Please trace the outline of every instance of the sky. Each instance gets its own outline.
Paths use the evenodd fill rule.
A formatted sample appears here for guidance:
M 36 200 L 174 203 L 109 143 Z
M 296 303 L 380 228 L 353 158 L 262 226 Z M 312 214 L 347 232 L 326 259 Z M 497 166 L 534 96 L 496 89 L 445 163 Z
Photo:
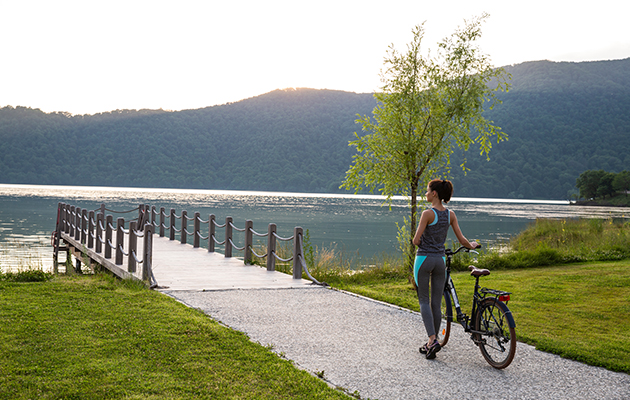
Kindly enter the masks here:
M 423 47 L 435 51 L 437 42 L 450 35 L 467 20 L 487 12 L 490 16 L 482 26 L 483 35 L 478 44 L 497 67 L 531 61 L 543 60 L 576 62 L 629 58 L 630 54 L 630 35 L 627 26 L 630 4 L 627 0 L 584 2 L 557 0 L 500 1 L 488 0 L 386 0 L 327 0 L 307 1 L 285 0 L 179 0 L 175 1 L 111 0 L 52 1 L 48 0 L 0 0 L 0 108 L 9 105 L 80 114 L 91 114 L 119 109 L 194 109 L 237 101 L 279 89 L 303 87 L 365 93 L 377 91 L 381 84 L 379 74 L 389 45 L 402 52 L 411 40 L 413 27 L 426 21 Z

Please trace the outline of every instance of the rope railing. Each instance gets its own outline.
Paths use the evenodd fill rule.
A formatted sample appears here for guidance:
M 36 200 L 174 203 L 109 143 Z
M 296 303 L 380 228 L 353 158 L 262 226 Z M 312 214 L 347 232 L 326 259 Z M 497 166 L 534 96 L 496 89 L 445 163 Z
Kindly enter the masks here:
M 266 258 L 268 254 L 261 255 L 257 254 L 253 248 L 250 248 L 250 250 L 252 253 L 254 255 L 259 258 Z
M 255 231 L 251 220 L 246 220 L 243 228 L 236 226 L 231 217 L 226 217 L 225 223 L 218 223 L 214 214 L 210 214 L 207 219 L 203 219 L 198 211 L 191 217 L 184 209 L 179 215 L 174 208 L 167 212 L 163 206 L 158 211 L 155 206 L 143 205 L 128 211 L 114 211 L 121 214 L 138 211 L 138 217 L 133 219 L 117 218 L 115 222 L 111 214 L 105 215 L 105 211 L 111 211 L 102 204 L 100 209 L 90 211 L 60 203 L 59 210 L 59 229 L 83 244 L 87 242 L 87 247 L 103 254 L 107 260 L 114 256 L 116 265 L 122 265 L 124 257 L 127 257 L 128 272 L 136 273 L 136 265 L 143 265 L 142 277 L 146 280 L 154 279 L 150 270 L 151 256 L 145 248 L 142 257 L 138 256 L 137 239 L 142 237 L 145 247 L 152 247 L 150 236 L 155 233 L 162 237 L 168 236 L 169 240 L 175 240 L 178 233 L 181 244 L 187 244 L 188 236 L 192 237 L 193 247 L 201 247 L 201 241 L 207 241 L 208 252 L 215 252 L 216 246 L 223 246 L 225 258 L 232 257 L 233 251 L 243 252 L 243 259 L 246 264 L 251 263 L 254 257 L 266 260 L 266 269 L 274 272 L 276 260 L 285 263 L 292 262 L 293 278 L 301 279 L 303 270 L 314 283 L 321 284 L 310 275 L 303 255 L 302 228 L 296 227 L 292 236 L 284 237 L 277 233 L 275 224 L 269 224 L 266 234 Z M 290 257 L 284 258 L 279 255 L 277 249 L 277 241 L 286 242 L 293 242 L 293 250 Z M 254 248 L 253 236 L 267 239 L 267 248 L 264 254 L 257 253 Z M 240 246 L 234 237 L 234 233 L 245 236 Z M 218 229 L 224 229 L 224 238 L 219 239 L 217 233 Z M 187 226 L 192 221 L 193 227 Z M 125 249 L 125 237 L 127 244 Z
M 289 258 L 285 259 L 282 258 L 277 255 L 276 252 L 272 252 L 272 255 L 279 261 L 283 262 L 287 262 L 292 261 L 294 257 L 293 256 Z
M 284 238 L 278 235 L 274 232 L 273 234 L 276 239 L 283 241 L 290 241 L 294 239 L 294 236 L 288 237 L 289 238 Z
M 201 246 L 201 241 L 207 241 L 208 252 L 215 252 L 217 246 L 223 246 L 224 256 L 228 258 L 232 256 L 233 251 L 242 251 L 245 264 L 251 263 L 254 257 L 261 259 L 266 259 L 267 270 L 274 271 L 276 261 L 285 263 L 293 262 L 293 277 L 299 280 L 302 276 L 302 270 L 308 271 L 302 254 L 301 243 L 297 243 L 301 240 L 302 228 L 296 227 L 292 236 L 286 237 L 278 235 L 275 224 L 269 224 L 267 233 L 260 233 L 253 229 L 253 223 L 250 219 L 245 221 L 245 227 L 235 226 L 232 217 L 226 217 L 224 224 L 217 222 L 215 214 L 210 214 L 207 219 L 201 218 L 200 212 L 195 212 L 191 218 L 185 209 L 179 215 L 174 208 L 167 213 L 163 207 L 158 212 L 155 207 L 151 207 L 151 220 L 155 221 L 159 216 L 160 222 L 154 226 L 160 226 L 160 237 L 168 236 L 170 240 L 176 240 L 176 234 L 180 234 L 179 239 L 181 243 L 186 243 L 191 235 L 195 249 Z M 281 257 L 277 251 L 277 241 L 287 242 L 294 241 L 292 256 L 286 258 Z M 265 253 L 259 254 L 253 247 L 253 236 L 261 238 L 267 238 L 267 248 Z M 241 245 L 237 244 L 234 237 L 234 233 L 243 234 L 244 239 Z M 225 230 L 224 237 L 220 238 L 216 232 L 221 229 Z M 188 227 L 188 221 L 193 221 L 194 226 L 192 230 Z M 307 276 L 314 281 L 307 271 Z
M 149 215 L 147 206 L 141 205 L 133 209 L 125 211 L 116 211 L 106 208 L 103 203 L 99 209 L 89 210 L 65 204 L 59 202 L 57 225 L 55 233 L 54 260 L 57 269 L 60 234 L 64 233 L 77 243 L 72 246 L 77 249 L 77 253 L 82 253 L 89 250 L 107 260 L 111 259 L 114 251 L 115 265 L 121 266 L 125 257 L 127 257 L 127 272 L 135 276 L 137 265 L 142 265 L 141 279 L 150 283 L 150 278 L 154 280 L 151 269 L 152 249 L 152 235 L 155 228 L 153 223 L 149 221 Z M 115 223 L 111 214 L 105 215 L 106 211 L 122 214 L 138 211 L 138 217 L 131 219 L 117 218 Z M 81 266 L 79 256 L 77 255 L 76 271 L 81 273 Z M 143 238 L 143 248 L 138 248 L 138 238 Z M 127 221 L 129 223 L 128 228 L 124 228 Z M 67 248 L 68 254 L 71 249 Z M 138 254 L 142 254 L 141 259 Z M 113 232 L 115 232 L 115 241 Z
M 316 278 L 312 277 L 308 269 L 306 262 L 304 258 L 303 243 L 303 235 L 299 233 L 298 238 L 299 248 L 300 250 L 298 258 L 301 265 L 308 278 L 314 283 L 318 285 L 325 286 L 330 286 L 325 282 L 319 282 Z

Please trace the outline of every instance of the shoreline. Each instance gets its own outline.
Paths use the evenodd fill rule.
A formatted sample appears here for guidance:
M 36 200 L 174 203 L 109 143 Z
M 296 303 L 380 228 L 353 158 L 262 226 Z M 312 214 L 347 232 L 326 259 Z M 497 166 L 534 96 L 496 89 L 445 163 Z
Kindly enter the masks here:
M 614 204 L 608 201 L 604 200 L 592 200 L 588 201 L 584 201 L 570 202 L 570 205 L 583 206 L 588 206 L 609 207 L 630 207 L 630 204 Z M 630 198 L 628 200 L 630 203 Z

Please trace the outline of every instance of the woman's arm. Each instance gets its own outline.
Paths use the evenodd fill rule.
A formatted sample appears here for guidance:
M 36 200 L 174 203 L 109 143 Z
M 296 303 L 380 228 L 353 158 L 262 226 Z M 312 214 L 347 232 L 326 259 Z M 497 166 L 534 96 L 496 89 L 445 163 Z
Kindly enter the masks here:
M 470 242 L 464 237 L 458 224 L 457 218 L 455 214 L 451 209 L 450 214 L 451 225 L 456 236 L 459 242 L 464 246 L 470 249 L 474 249 L 478 247 L 478 243 L 474 241 Z
M 432 223 L 435 218 L 435 214 L 430 210 L 426 210 L 422 212 L 419 224 L 416 232 L 414 237 L 412 241 L 415 246 L 417 246 L 420 244 L 422 235 L 428 224 Z

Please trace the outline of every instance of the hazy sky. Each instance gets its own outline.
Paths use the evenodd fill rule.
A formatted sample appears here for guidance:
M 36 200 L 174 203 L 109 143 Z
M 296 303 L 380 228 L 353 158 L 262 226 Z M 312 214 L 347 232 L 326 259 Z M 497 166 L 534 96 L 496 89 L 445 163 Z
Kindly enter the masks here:
M 371 93 L 380 87 L 379 73 L 389 43 L 403 51 L 412 38 L 411 29 L 426 20 L 425 48 L 435 49 L 438 41 L 449 35 L 466 20 L 486 12 L 491 15 L 483 26 L 482 50 L 491 57 L 495 66 L 547 59 L 554 61 L 585 61 L 630 58 L 630 37 L 627 19 L 630 14 L 630 2 L 626 0 L 586 2 L 546 0 L 513 1 L 339 0 L 298 1 L 272 0 L 242 1 L 235 0 L 117 1 L 0 0 L 0 106 L 27 106 L 47 111 L 67 111 L 75 114 L 94 113 L 119 109 L 161 108 L 171 110 L 198 108 L 235 101 L 288 87 L 303 87 Z

